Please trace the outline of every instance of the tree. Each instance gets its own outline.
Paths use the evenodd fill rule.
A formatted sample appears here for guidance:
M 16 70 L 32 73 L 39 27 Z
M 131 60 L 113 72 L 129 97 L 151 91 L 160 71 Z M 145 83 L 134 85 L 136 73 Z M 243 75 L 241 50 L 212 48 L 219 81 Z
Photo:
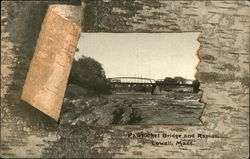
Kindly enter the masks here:
M 197 80 L 193 80 L 192 84 L 193 86 L 193 93 L 198 93 L 200 89 L 199 90 L 200 84 L 201 83 Z
M 174 76 L 174 81 L 175 79 L 176 83 L 181 84 L 185 84 L 187 80 L 184 78 L 180 76 L 176 76 L 175 78 Z
M 106 78 L 104 69 L 103 69 L 101 64 L 92 58 L 83 56 L 80 59 L 76 60 L 73 61 L 73 66 L 72 64 L 71 72 L 69 78 L 69 83 L 75 84 L 84 88 L 95 91 L 97 93 L 110 93 L 111 87 L 111 85 L 108 79 Z
M 167 77 L 164 79 L 164 83 L 169 84 L 185 84 L 187 80 L 184 78 L 180 76 L 177 76 L 173 78 L 169 77 Z
M 170 77 L 166 77 L 164 80 L 164 83 L 169 84 L 177 84 L 176 80 Z

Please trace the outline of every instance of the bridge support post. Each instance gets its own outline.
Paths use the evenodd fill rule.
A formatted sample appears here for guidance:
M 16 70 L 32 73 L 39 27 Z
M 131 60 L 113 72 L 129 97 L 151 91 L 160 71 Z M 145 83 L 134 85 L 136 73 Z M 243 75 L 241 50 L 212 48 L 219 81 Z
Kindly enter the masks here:
M 161 93 L 160 87 L 157 85 L 153 85 L 152 88 L 151 94 L 154 95 L 160 95 Z

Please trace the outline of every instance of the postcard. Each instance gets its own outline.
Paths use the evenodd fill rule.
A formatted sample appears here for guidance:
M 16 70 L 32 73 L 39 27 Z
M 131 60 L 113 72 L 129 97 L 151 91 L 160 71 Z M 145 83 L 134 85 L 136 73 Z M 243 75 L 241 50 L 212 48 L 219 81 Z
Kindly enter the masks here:
M 129 1 L 115 0 L 68 0 L 64 1 L 1 1 L 1 148 L 1 158 L 179 158 L 214 158 L 243 159 L 249 157 L 249 50 L 250 3 L 244 0 L 240 1 L 211 1 L 133 0 Z

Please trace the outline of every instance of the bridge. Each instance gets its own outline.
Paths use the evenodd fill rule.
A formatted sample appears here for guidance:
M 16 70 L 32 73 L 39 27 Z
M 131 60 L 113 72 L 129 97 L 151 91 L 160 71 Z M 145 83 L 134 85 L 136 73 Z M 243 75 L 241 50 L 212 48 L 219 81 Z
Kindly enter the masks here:
M 167 83 L 162 80 L 157 80 L 150 78 L 133 77 L 112 77 L 114 78 L 109 78 L 112 84 L 126 85 L 130 84 L 131 85 L 165 85 L 182 86 L 186 86 L 193 87 L 193 84 L 189 84 L 183 83 L 184 84 L 176 83 Z
M 193 88 L 193 92 L 197 92 L 199 88 L 199 86 L 193 84 L 181 83 L 167 83 L 163 81 L 165 80 L 156 80 L 151 78 L 133 77 L 112 77 L 114 78 L 109 78 L 110 82 L 115 86 L 117 86 L 118 85 L 127 87 L 126 86 L 130 87 L 137 86 L 151 86 L 152 88 L 151 93 L 154 94 L 153 92 L 157 92 L 156 91 L 157 88 L 160 92 L 160 87 L 161 85 L 166 86 L 180 87 L 182 86 L 187 87 L 191 87 Z

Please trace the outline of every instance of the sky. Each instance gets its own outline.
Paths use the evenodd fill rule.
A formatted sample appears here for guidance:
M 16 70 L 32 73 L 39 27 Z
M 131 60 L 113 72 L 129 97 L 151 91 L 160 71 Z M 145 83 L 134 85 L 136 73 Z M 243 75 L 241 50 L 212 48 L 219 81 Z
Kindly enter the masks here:
M 166 77 L 170 77 L 181 76 L 188 79 L 195 79 L 194 75 L 196 71 L 195 67 L 199 61 L 196 53 L 200 45 L 197 39 L 200 33 L 194 33 L 82 33 L 78 43 L 79 52 L 75 53 L 75 59 L 78 59 L 82 55 L 93 58 L 102 64 L 102 65 L 108 78 L 117 77 L 140 77 L 158 79 L 163 79 Z

